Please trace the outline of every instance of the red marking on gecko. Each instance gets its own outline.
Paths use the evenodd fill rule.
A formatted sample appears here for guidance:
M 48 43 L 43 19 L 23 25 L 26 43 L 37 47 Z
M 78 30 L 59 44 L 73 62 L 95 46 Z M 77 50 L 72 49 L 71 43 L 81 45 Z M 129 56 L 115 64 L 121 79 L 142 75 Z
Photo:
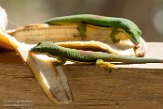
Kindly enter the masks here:
M 85 56 L 91 55 L 92 54 L 91 51 L 83 51 L 81 50 L 79 51 L 80 55 Z
M 105 16 L 95 15 L 95 18 L 98 19 L 103 19 L 104 17 Z

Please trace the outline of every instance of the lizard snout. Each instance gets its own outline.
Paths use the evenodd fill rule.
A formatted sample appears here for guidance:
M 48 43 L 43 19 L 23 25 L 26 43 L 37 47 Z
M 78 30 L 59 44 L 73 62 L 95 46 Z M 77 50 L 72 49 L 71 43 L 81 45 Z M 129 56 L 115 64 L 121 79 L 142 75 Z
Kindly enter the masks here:
M 32 48 L 31 49 L 29 52 L 36 53 L 41 52 L 41 48 L 34 47 Z

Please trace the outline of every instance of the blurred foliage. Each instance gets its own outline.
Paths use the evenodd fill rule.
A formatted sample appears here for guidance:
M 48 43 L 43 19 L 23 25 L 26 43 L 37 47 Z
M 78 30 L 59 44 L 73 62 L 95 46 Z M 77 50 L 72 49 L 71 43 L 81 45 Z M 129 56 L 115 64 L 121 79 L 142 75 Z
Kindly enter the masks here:
M 47 19 L 53 17 L 69 15 L 85 13 L 95 14 L 107 16 L 122 17 L 130 19 L 136 23 L 140 28 L 143 32 L 143 37 L 148 41 L 163 41 L 163 33 L 160 32 L 161 28 L 163 28 L 163 24 L 160 24 L 163 22 L 160 22 L 159 26 L 157 25 L 159 21 L 156 19 L 163 19 L 162 16 L 158 16 L 157 13 L 158 11 L 163 10 L 163 0 L 144 0 L 140 1 L 134 0 L 85 0 L 0 0 L 0 5 L 4 8 L 5 8 L 8 14 L 9 23 L 8 26 L 9 29 L 14 28 L 33 23 L 42 23 Z

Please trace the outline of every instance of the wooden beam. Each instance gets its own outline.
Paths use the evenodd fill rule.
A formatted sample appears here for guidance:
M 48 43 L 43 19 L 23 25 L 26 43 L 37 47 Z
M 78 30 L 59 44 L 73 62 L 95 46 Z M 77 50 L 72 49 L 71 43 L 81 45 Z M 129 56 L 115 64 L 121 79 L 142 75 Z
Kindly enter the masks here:
M 142 109 L 146 108 L 151 109 L 155 108 L 160 109 L 163 107 L 163 64 L 150 64 L 150 69 L 148 68 L 149 64 L 145 65 L 140 64 L 136 65 L 127 65 L 133 67 L 123 68 L 117 69 L 110 72 L 108 70 L 91 65 L 66 65 L 62 67 L 65 73 L 68 80 L 69 85 L 71 89 L 74 101 L 69 104 L 61 104 L 55 105 L 51 103 L 40 87 L 38 83 L 29 69 L 19 59 L 19 63 L 10 63 L 10 58 L 13 56 L 10 56 L 8 62 L 4 63 L 5 62 L 0 60 L 0 99 L 1 103 L 0 108 L 2 109 L 7 107 L 7 103 L 11 108 L 12 100 L 13 104 L 18 101 L 23 100 L 29 101 L 25 103 L 23 102 L 18 103 L 17 106 L 21 105 L 28 106 L 24 104 L 29 104 L 30 108 L 34 109 L 39 108 L 45 109 L 46 108 L 50 109 L 54 108 L 59 109 L 73 109 L 71 108 L 80 109 L 94 109 L 99 108 L 106 109 L 110 108 L 115 109 L 119 108 L 124 109 L 133 108 L 138 109 L 142 108 Z M 148 43 L 148 50 L 147 57 L 152 57 L 161 58 L 163 57 L 162 53 L 163 53 L 161 46 L 163 46 L 163 43 Z M 2 51 L 0 55 L 3 55 Z

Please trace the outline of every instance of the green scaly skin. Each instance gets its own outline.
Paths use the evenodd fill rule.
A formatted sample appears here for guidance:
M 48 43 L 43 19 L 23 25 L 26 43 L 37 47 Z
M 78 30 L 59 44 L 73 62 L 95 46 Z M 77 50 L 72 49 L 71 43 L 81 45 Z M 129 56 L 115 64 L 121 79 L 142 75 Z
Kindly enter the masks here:
M 159 59 L 148 58 L 136 57 L 124 56 L 116 55 L 100 52 L 91 51 L 87 51 L 72 49 L 59 46 L 52 42 L 48 41 L 43 41 L 41 42 L 40 42 L 34 47 L 29 51 L 31 52 L 45 54 L 49 55 L 50 56 L 55 57 L 59 59 L 60 59 L 64 64 L 65 60 L 70 60 L 80 62 L 88 62 L 95 63 L 99 60 L 101 60 L 109 62 L 114 62 L 131 63 L 135 63 L 133 64 L 142 63 L 163 63 L 163 60 Z
M 111 38 L 113 42 L 117 42 L 117 41 L 114 36 L 120 31 L 126 34 L 129 39 L 136 45 L 138 45 L 140 43 L 139 39 L 141 36 L 141 31 L 137 26 L 136 24 L 131 21 L 127 19 L 122 18 L 110 17 L 101 16 L 97 15 L 85 14 L 81 14 L 79 15 L 75 15 L 67 16 L 52 18 L 46 21 L 46 23 L 53 25 L 56 24 L 73 23 L 78 23 L 79 25 L 79 31 L 81 36 L 83 36 L 85 33 L 85 29 L 84 25 L 86 24 L 90 24 L 98 26 L 113 28 L 113 35 L 111 32 Z

